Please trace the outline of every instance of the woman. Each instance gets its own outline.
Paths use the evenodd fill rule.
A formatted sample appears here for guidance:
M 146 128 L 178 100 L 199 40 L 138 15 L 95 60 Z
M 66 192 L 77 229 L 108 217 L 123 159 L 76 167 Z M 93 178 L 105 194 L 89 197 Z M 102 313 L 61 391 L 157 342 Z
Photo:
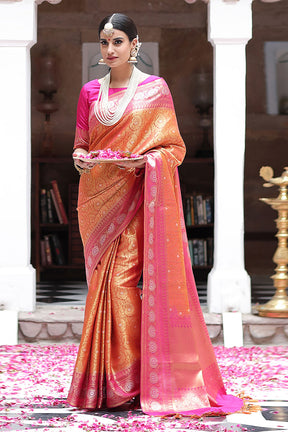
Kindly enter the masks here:
M 98 164 L 91 169 L 90 161 L 75 160 L 76 167 L 81 173 L 78 205 L 80 230 L 84 248 L 87 279 L 89 288 L 86 305 L 83 332 L 68 400 L 71 405 L 94 410 L 104 407 L 113 408 L 123 404 L 139 394 L 141 385 L 141 406 L 144 412 L 157 415 L 174 413 L 193 414 L 233 412 L 241 408 L 242 400 L 226 395 L 199 303 L 189 256 L 177 170 L 185 155 L 185 146 L 179 133 L 172 100 L 168 87 L 162 78 L 143 74 L 133 65 L 140 46 L 135 25 L 127 16 L 118 13 L 105 18 L 98 27 L 103 60 L 110 68 L 110 73 L 102 79 L 89 82 L 81 90 L 78 106 L 74 156 L 97 150 L 126 151 L 145 156 L 141 159 Z M 142 301 L 138 284 L 143 269 L 143 296 Z

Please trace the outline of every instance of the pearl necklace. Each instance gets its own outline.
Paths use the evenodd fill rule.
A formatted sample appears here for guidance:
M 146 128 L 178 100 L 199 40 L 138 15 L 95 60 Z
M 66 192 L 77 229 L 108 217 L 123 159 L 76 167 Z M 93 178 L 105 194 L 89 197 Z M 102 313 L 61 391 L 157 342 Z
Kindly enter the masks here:
M 100 88 L 99 95 L 94 107 L 95 116 L 103 125 L 110 126 L 116 124 L 120 119 L 124 113 L 128 105 L 134 96 L 137 89 L 138 85 L 143 77 L 143 73 L 138 69 L 134 67 L 130 78 L 129 83 L 124 95 L 120 100 L 116 107 L 111 109 L 109 106 L 109 101 L 108 97 L 109 93 L 110 77 L 110 71 L 103 79 Z

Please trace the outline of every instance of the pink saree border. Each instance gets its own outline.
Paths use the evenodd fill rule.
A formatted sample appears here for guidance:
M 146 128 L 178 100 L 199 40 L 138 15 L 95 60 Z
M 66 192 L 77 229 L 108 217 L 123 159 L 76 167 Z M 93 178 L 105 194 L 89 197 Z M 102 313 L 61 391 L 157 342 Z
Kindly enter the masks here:
M 244 402 L 236 397 L 227 395 L 223 383 L 201 309 L 192 270 L 183 215 L 178 175 L 177 170 L 173 173 L 161 152 L 151 152 L 146 163 L 144 211 L 144 259 L 141 344 L 141 406 L 144 412 L 150 415 L 163 415 L 179 413 L 186 415 L 200 416 L 206 414 L 219 414 L 235 412 L 242 408 Z M 167 187 L 170 201 L 167 203 Z M 176 223 L 171 225 L 174 216 Z M 177 247 L 177 242 L 183 246 Z

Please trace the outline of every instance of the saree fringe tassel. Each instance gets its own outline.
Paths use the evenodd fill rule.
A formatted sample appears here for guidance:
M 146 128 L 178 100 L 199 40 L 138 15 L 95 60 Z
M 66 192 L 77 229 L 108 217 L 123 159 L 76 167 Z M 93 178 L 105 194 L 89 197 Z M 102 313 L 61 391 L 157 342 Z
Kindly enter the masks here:
M 176 420 L 180 420 L 183 418 L 188 418 L 200 420 L 206 417 L 221 417 L 236 413 L 245 414 L 250 414 L 261 411 L 261 406 L 259 405 L 257 400 L 255 400 L 241 392 L 240 394 L 237 394 L 237 397 L 243 400 L 243 404 L 242 408 L 238 411 L 228 412 L 224 411 L 214 412 L 207 412 L 203 414 L 199 414 L 187 415 L 178 413 L 169 415 L 161 416 L 163 420 L 172 418 Z

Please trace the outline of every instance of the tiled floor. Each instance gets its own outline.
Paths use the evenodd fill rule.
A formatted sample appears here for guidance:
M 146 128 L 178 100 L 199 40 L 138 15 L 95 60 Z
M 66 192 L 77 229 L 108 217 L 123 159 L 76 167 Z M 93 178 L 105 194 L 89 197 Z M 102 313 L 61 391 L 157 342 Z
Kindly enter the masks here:
M 87 286 L 85 282 L 42 282 L 37 284 L 37 300 L 38 304 L 58 303 L 79 305 L 80 304 L 85 304 L 85 300 L 87 292 Z M 267 281 L 255 280 L 252 286 L 252 304 L 260 303 L 264 303 L 270 300 L 275 292 L 271 282 L 268 285 Z M 207 304 L 207 288 L 205 283 L 199 283 L 197 286 L 198 293 L 201 304 Z
M 49 304 L 53 303 L 71 305 L 84 305 L 87 293 L 87 284 L 84 282 L 42 282 L 37 284 L 36 295 L 36 300 L 38 304 Z
M 153 419 L 145 415 L 139 410 L 131 412 L 114 412 L 88 413 L 78 412 L 66 407 L 48 408 L 35 407 L 32 411 L 27 409 L 27 417 L 23 419 L 23 412 L 25 409 L 15 406 L 5 415 L 11 420 L 14 416 L 15 422 L 8 421 L 6 426 L 0 415 L 0 428 L 4 431 L 19 431 L 21 430 L 32 431 L 36 430 L 40 432 L 57 431 L 65 432 L 82 430 L 89 431 L 123 431 L 140 432 L 165 430 L 166 431 L 196 431 L 233 432 L 284 431 L 288 431 L 288 401 L 268 402 L 261 403 L 262 410 L 261 412 L 250 414 L 235 414 L 219 418 L 205 418 L 200 421 L 193 420 L 185 418 L 176 421 L 172 419 L 163 420 L 159 419 Z

